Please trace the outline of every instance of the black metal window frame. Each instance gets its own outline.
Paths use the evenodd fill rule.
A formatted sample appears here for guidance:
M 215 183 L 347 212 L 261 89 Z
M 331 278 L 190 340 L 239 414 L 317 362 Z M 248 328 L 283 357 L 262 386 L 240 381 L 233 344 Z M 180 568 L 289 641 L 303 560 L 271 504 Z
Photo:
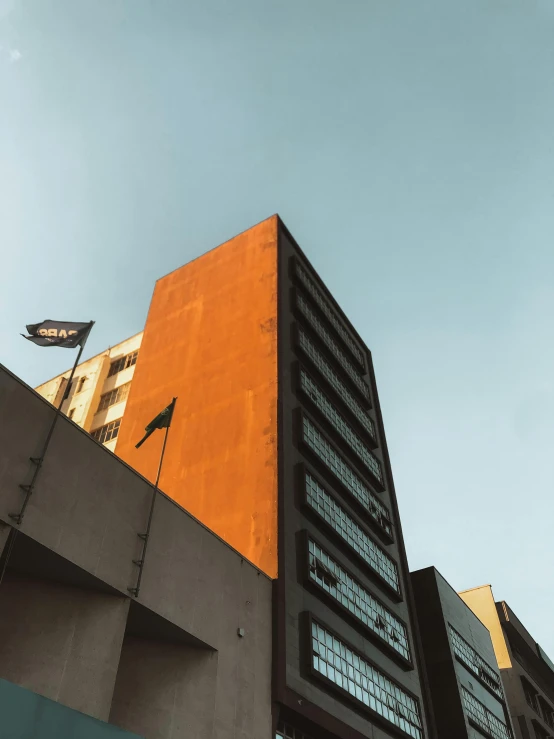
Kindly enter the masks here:
M 318 280 L 311 270 L 302 263 L 296 258 L 294 258 L 293 274 L 334 329 L 338 338 L 341 340 L 345 348 L 349 351 L 352 358 L 356 360 L 362 370 L 365 372 L 366 365 L 364 352 L 353 337 L 351 332 L 337 310 L 325 294 L 326 289 L 318 284 Z
M 298 390 L 303 396 L 332 429 L 333 433 L 355 458 L 357 465 L 362 465 L 362 469 L 380 482 L 384 487 L 384 476 L 382 463 L 373 452 L 377 445 L 374 439 L 368 444 L 359 434 L 345 417 L 345 415 L 329 395 L 313 377 L 311 373 L 299 363 L 297 379 Z
M 109 368 L 107 377 L 111 377 L 127 368 L 136 364 L 139 350 L 138 349 L 124 356 L 119 358 L 112 361 Z
M 300 616 L 305 625 L 303 631 L 304 653 L 307 657 L 307 670 L 310 677 L 324 685 L 332 692 L 346 700 L 371 717 L 384 727 L 391 727 L 402 736 L 418 739 L 424 739 L 421 706 L 418 698 L 368 658 L 319 618 L 315 617 L 309 612 L 305 612 Z
M 300 497 L 302 506 L 311 513 L 330 535 L 345 548 L 348 553 L 361 563 L 367 573 L 379 583 L 394 600 L 399 601 L 403 599 L 400 577 L 400 570 L 398 564 L 370 534 L 351 514 L 343 504 L 323 485 L 315 474 L 302 465 L 300 471 L 302 482 Z M 381 572 L 390 568 L 392 574 L 388 578 Z M 376 559 L 381 556 L 383 568 Z
M 294 343 L 297 350 L 301 352 L 304 359 L 308 360 L 311 367 L 324 382 L 326 386 L 338 399 L 351 415 L 352 418 L 377 445 L 378 441 L 376 426 L 367 409 L 349 389 L 332 366 L 304 326 L 297 323 L 294 326 Z
M 118 437 L 121 422 L 122 418 L 119 418 L 91 431 L 90 434 L 95 440 L 102 444 L 112 440 Z
M 539 693 L 538 701 L 542 717 L 546 724 L 552 729 L 554 729 L 554 710 L 549 702 Z
M 343 373 L 343 377 L 348 379 L 352 387 L 360 393 L 366 403 L 371 402 L 371 395 L 369 386 L 362 375 L 362 371 L 355 366 L 335 338 L 333 333 L 327 326 L 325 320 L 320 318 L 303 292 L 295 288 L 293 289 L 295 310 L 307 322 L 318 337 L 320 342 L 339 367 Z
M 390 539 L 394 539 L 392 515 L 388 507 L 381 500 L 377 492 L 384 492 L 375 485 L 366 480 L 338 448 L 306 410 L 302 407 L 298 412 L 298 437 L 300 445 L 326 474 L 330 476 L 333 482 L 338 484 L 356 504 L 360 506 L 366 516 L 369 514 L 372 524 L 376 524 L 383 533 Z
M 333 556 L 313 533 L 303 530 L 300 535 L 302 549 L 303 577 L 306 586 L 314 588 L 319 595 L 330 602 L 342 615 L 351 620 L 364 635 L 375 642 L 406 670 L 413 670 L 410 640 L 406 624 L 397 616 L 342 563 Z
M 473 694 L 462 685 L 462 700 L 464 707 L 465 713 L 470 724 L 485 736 L 491 739 L 512 739 L 512 734 L 509 726 L 502 721 L 481 702 L 472 695 Z
M 278 723 L 276 732 L 275 739 L 312 739 L 312 737 L 304 732 L 298 729 L 291 724 L 280 720 Z
M 450 640 L 455 658 L 467 669 L 494 695 L 501 701 L 505 700 L 500 674 L 490 666 L 456 629 L 449 623 Z
M 525 699 L 529 707 L 533 709 L 535 713 L 540 716 L 541 714 L 539 703 L 539 699 L 540 695 L 539 692 L 525 676 L 520 676 L 521 684 Z

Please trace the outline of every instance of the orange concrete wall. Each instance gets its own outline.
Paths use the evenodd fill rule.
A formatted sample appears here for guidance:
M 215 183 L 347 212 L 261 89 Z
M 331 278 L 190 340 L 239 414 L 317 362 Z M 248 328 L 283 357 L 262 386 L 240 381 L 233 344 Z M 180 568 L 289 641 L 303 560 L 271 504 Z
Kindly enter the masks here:
M 171 401 L 172 396 L 178 397 L 160 482 L 160 488 L 272 578 L 277 575 L 277 239 L 278 219 L 274 216 L 156 282 L 140 353 L 118 440 L 117 454 L 151 481 L 155 478 L 164 431 L 156 431 L 138 451 L 134 447 L 148 422 Z

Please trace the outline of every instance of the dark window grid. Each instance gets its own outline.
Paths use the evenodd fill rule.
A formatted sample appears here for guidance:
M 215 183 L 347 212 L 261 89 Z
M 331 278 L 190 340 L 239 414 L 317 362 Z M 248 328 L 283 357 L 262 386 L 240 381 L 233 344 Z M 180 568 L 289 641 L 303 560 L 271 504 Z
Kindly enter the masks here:
M 550 705 L 543 697 L 539 695 L 538 700 L 541 711 L 542 716 L 547 725 L 551 728 L 554 728 L 554 711 Z
M 536 739 L 552 739 L 547 730 L 546 730 L 540 725 L 536 719 L 532 719 L 533 726 Z
M 130 383 L 126 383 L 106 393 L 101 396 L 97 412 L 104 410 L 111 406 L 123 401 L 127 398 L 130 386 Z
M 131 353 L 112 362 L 109 369 L 107 377 L 110 377 L 131 366 L 135 365 L 137 360 L 138 354 L 138 350 Z
M 522 677 L 521 680 L 522 686 L 526 701 L 531 708 L 539 715 L 541 715 L 539 703 L 539 695 L 536 689 L 526 679 Z
M 304 297 L 299 293 L 297 293 L 297 304 L 298 308 L 341 366 L 363 395 L 368 399 L 370 398 L 369 387 L 358 371 L 346 356 L 335 340 L 319 318 L 310 307 Z
M 356 419 L 370 435 L 373 440 L 377 443 L 377 435 L 375 425 L 372 419 L 360 403 L 358 403 L 321 353 L 302 328 L 298 327 L 298 345 L 305 355 L 325 379 L 351 412 Z
M 299 262 L 296 262 L 295 269 L 296 274 L 316 304 L 321 310 L 358 363 L 363 367 L 365 366 L 364 355 L 352 338 L 337 315 L 336 311 L 327 300 L 311 278 L 309 274 Z
M 406 627 L 365 588 L 353 577 L 316 542 L 309 537 L 308 542 L 308 576 L 314 582 L 327 594 L 407 661 L 411 663 L 411 656 L 407 631 Z
M 462 685 L 462 694 L 465 710 L 469 720 L 476 728 L 487 736 L 493 739 L 512 739 L 512 735 L 508 726 L 500 720 L 479 701 L 465 688 Z
M 308 417 L 304 415 L 302 421 L 302 440 L 312 451 L 364 509 L 370 515 L 373 520 L 389 537 L 393 538 L 393 529 L 390 511 L 360 479 L 338 453 L 318 430 Z
M 306 503 L 371 569 L 381 579 L 397 594 L 401 593 L 398 568 L 394 560 L 374 541 L 360 527 L 337 501 L 328 494 L 310 474 L 305 472 L 305 483 Z
M 312 739 L 312 737 L 297 729 L 291 725 L 281 721 L 279 721 L 277 728 L 276 735 L 276 739 Z
M 301 368 L 300 373 L 300 388 L 311 400 L 325 418 L 373 476 L 384 486 L 382 467 L 378 459 L 361 440 L 351 427 L 344 419 L 331 402 L 307 373 Z
M 493 692 L 499 699 L 504 700 L 504 695 L 500 676 L 463 638 L 449 623 L 450 636 L 455 656 Z
M 395 726 L 414 739 L 422 739 L 423 732 L 419 705 L 415 698 L 408 694 L 397 684 L 333 634 L 314 620 L 311 621 L 311 666 L 314 673 L 322 677 L 382 718 Z
M 101 443 L 105 443 L 115 438 L 117 438 L 119 431 L 121 419 L 117 419 L 91 432 L 91 436 L 95 439 Z

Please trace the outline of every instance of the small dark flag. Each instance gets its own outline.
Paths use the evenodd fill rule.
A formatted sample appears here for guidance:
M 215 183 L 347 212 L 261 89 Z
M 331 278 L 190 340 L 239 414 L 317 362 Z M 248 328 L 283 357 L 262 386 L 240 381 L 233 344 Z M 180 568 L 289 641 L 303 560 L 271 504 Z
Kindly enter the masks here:
M 79 345 L 83 347 L 94 324 L 94 321 L 83 323 L 46 320 L 41 323 L 35 324 L 30 324 L 26 326 L 29 336 L 21 335 L 28 340 L 40 346 L 56 346 L 66 348 L 73 348 Z
M 176 398 L 173 398 L 172 402 L 151 421 L 145 428 L 145 436 L 136 445 L 137 450 L 156 429 L 168 428 L 170 427 L 176 400 Z

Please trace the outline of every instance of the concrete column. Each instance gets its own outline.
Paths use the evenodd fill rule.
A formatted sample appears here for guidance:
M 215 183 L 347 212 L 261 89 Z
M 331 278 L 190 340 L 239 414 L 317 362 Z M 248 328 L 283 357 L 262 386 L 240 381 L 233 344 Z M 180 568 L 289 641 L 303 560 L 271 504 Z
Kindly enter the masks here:
M 176 737 L 193 737 L 197 739 L 211 739 L 213 730 L 218 656 L 216 652 L 186 645 L 127 636 L 124 641 L 109 722 L 113 724 L 145 736 L 149 739 L 172 739 Z
M 0 677 L 96 718 L 108 720 L 129 604 L 128 598 L 7 574 L 0 589 Z

